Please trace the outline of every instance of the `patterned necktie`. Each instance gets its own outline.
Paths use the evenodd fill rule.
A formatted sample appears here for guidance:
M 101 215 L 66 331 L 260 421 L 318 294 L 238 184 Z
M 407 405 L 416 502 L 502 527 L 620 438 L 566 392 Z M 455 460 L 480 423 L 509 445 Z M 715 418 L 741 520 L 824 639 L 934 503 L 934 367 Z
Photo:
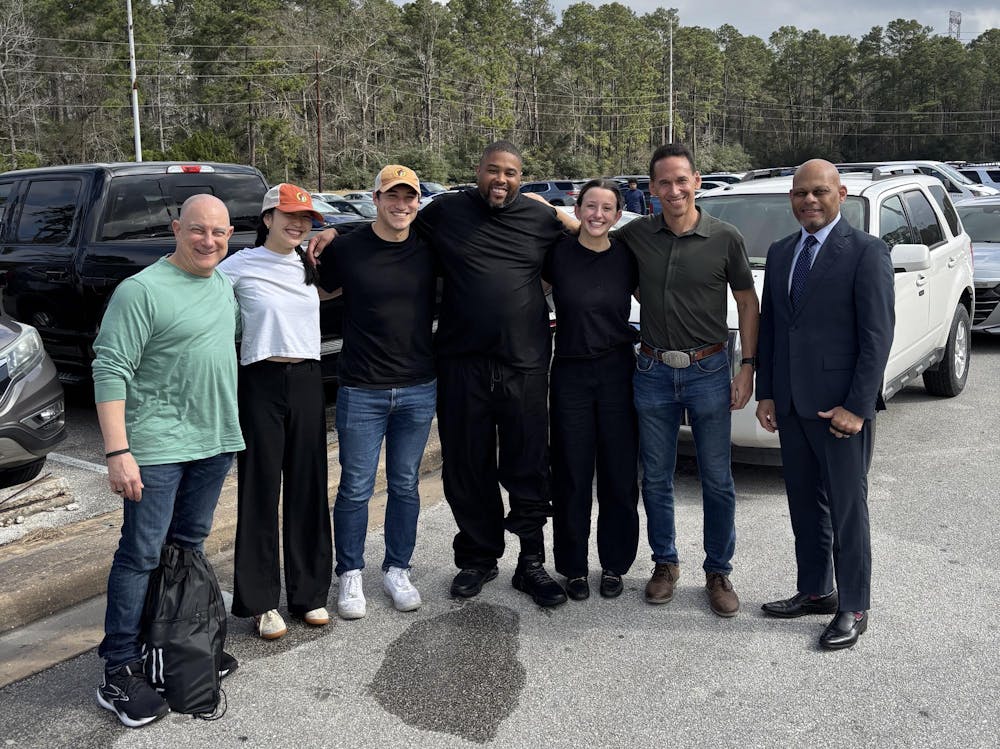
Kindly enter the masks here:
M 796 261 L 792 275 L 790 290 L 789 294 L 793 309 L 797 309 L 805 288 L 811 267 L 814 251 L 818 244 L 818 240 L 810 234 L 806 239 L 802 249 Z

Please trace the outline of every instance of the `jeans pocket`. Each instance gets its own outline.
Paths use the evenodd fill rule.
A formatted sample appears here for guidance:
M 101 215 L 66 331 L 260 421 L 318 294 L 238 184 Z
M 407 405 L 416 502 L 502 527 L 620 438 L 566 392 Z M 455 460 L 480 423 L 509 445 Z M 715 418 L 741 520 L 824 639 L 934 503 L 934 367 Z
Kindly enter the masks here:
M 644 373 L 648 373 L 653 367 L 655 363 L 655 360 L 644 353 L 640 351 L 636 353 L 636 364 L 635 364 L 637 371 Z
M 713 374 L 729 367 L 729 361 L 728 354 L 723 350 L 694 363 L 694 365 L 701 372 L 705 374 Z

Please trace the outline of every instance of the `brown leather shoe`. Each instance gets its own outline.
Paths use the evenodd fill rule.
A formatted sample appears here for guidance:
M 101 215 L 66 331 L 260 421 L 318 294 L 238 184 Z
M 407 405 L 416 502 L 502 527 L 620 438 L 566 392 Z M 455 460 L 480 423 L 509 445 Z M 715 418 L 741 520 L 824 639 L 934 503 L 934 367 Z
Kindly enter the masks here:
M 645 600 L 652 604 L 661 604 L 669 602 L 673 597 L 675 585 L 680 576 L 679 565 L 670 563 L 655 564 L 652 575 L 645 588 Z
M 739 599 L 727 575 L 720 573 L 706 573 L 706 586 L 712 611 L 720 617 L 731 617 L 736 615 L 739 610 L 740 604 Z

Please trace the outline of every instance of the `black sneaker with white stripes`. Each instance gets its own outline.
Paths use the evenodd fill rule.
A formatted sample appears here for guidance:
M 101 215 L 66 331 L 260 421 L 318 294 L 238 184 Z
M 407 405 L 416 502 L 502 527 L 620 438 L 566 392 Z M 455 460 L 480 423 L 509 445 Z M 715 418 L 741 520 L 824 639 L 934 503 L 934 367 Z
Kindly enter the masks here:
M 97 701 L 100 706 L 115 713 L 124 725 L 133 728 L 142 727 L 163 717 L 169 712 L 169 705 L 149 684 L 143 671 L 143 664 L 141 660 L 112 671 L 105 671 L 103 683 L 97 688 Z

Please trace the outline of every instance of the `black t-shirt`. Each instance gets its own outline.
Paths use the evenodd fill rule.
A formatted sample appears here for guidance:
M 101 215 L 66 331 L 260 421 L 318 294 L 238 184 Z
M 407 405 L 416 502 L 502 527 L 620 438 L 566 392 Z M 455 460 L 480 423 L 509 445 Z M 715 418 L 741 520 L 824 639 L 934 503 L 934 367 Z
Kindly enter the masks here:
M 566 237 L 548 254 L 543 269 L 543 278 L 552 285 L 557 318 L 554 356 L 562 358 L 592 358 L 636 341 L 637 333 L 629 324 L 631 294 L 638 284 L 637 266 L 634 257 L 624 243 L 612 238 L 610 248 L 602 252 L 595 252 L 583 246 L 576 237 Z
M 501 208 L 492 208 L 476 190 L 433 202 L 419 212 L 417 227 L 432 243 L 444 280 L 438 327 L 435 343 L 437 353 L 444 357 L 484 355 L 527 373 L 547 372 L 551 351 L 547 308 L 540 280 L 541 267 L 546 253 L 563 236 L 563 226 L 551 208 L 520 195 L 510 204 Z
M 432 323 L 436 281 L 433 256 L 427 244 L 413 232 L 403 242 L 391 242 L 380 239 L 369 225 L 336 239 L 324 254 L 319 269 L 321 287 L 329 291 L 343 287 L 343 348 L 338 361 L 338 378 L 343 385 L 376 389 L 409 386 L 428 382 L 434 378 L 432 343 Z

